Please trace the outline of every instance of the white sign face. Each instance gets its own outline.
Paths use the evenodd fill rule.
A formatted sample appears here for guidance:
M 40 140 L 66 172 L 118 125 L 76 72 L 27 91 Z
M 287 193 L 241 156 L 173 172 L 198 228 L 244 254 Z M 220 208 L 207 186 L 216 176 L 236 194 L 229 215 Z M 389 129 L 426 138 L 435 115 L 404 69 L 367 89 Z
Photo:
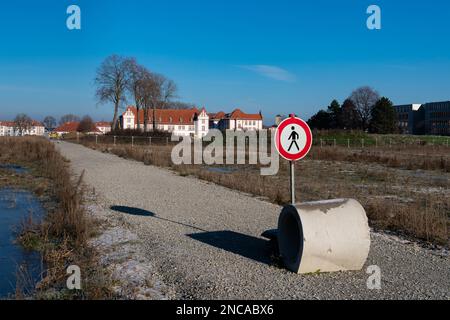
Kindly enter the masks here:
M 312 133 L 307 123 L 299 118 L 293 116 L 283 121 L 278 127 L 276 134 L 276 146 L 279 153 L 282 157 L 290 161 L 300 160 L 306 156 L 310 150 L 312 145 Z
M 281 133 L 280 138 L 280 142 L 281 146 L 288 154 L 295 155 L 305 148 L 307 142 L 305 130 L 298 124 L 291 124 L 286 127 Z

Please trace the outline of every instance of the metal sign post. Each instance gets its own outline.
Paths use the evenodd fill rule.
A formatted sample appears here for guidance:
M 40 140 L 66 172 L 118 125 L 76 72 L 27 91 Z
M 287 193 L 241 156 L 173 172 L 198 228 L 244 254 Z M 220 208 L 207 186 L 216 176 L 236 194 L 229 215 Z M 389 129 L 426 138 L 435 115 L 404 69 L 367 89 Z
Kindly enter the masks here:
M 296 205 L 295 192 L 295 161 L 302 159 L 308 154 L 312 146 L 312 133 L 306 122 L 292 115 L 289 118 L 280 123 L 275 134 L 276 140 L 276 146 L 277 150 L 282 157 L 290 162 L 290 189 L 291 203 L 294 207 Z
M 295 168 L 295 163 L 294 161 L 290 161 L 290 182 L 291 200 L 291 204 L 295 206 Z

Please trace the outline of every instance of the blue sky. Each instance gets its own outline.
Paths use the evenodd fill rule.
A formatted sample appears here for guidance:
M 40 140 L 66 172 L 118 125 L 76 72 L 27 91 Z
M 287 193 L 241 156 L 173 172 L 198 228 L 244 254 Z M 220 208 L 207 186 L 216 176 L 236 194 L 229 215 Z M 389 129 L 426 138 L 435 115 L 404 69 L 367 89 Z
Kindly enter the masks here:
M 39 120 L 48 114 L 57 117 L 67 113 L 88 114 L 99 120 L 109 120 L 112 116 L 112 107 L 108 105 L 97 106 L 94 95 L 93 81 L 97 67 L 105 57 L 113 53 L 135 57 L 150 69 L 165 75 L 177 82 L 179 99 L 206 107 L 208 111 L 230 111 L 237 107 L 249 112 L 263 111 L 269 125 L 276 113 L 288 114 L 294 112 L 306 119 L 335 98 L 342 102 L 357 86 L 370 85 L 397 104 L 446 100 L 450 100 L 450 2 L 446 0 L 423 1 L 389 0 L 291 1 L 283 0 L 271 1 L 155 0 L 151 1 L 133 0 L 71 0 L 5 1 L 0 4 L 0 119 L 12 119 L 19 112 L 25 112 Z M 69 31 L 66 27 L 66 8 L 72 4 L 80 5 L 82 12 L 82 31 Z M 382 30 L 371 31 L 366 28 L 366 9 L 371 4 L 380 5 L 382 12 Z

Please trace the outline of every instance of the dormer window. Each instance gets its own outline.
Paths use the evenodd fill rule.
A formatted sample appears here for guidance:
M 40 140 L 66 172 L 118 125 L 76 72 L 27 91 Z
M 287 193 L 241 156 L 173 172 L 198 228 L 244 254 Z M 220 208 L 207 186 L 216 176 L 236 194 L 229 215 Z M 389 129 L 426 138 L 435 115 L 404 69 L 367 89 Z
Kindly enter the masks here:
M 180 123 L 184 122 L 183 121 L 183 119 L 184 118 L 180 117 Z
M 173 120 L 172 117 L 169 117 L 169 121 L 171 124 Z

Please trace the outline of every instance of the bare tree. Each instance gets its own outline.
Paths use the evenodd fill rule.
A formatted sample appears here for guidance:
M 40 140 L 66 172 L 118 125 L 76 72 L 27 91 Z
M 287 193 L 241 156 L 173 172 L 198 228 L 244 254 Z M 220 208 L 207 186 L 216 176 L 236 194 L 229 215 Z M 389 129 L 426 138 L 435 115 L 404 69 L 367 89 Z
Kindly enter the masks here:
M 164 109 L 173 98 L 176 97 L 177 86 L 172 80 L 168 79 L 164 76 L 159 74 L 153 74 L 152 77 L 155 84 L 154 91 L 151 101 L 151 105 L 153 112 L 152 121 L 153 119 L 153 130 L 156 130 L 157 126 L 156 119 L 156 109 Z
M 357 89 L 352 93 L 349 99 L 353 102 L 355 106 L 359 116 L 363 130 L 369 129 L 369 124 L 370 122 L 372 109 L 380 98 L 378 92 L 368 86 L 364 86 Z
M 128 74 L 127 89 L 134 100 L 137 112 L 137 128 L 140 129 L 140 122 L 139 113 L 142 107 L 143 99 L 143 93 L 145 85 L 145 81 L 150 77 L 150 72 L 146 68 L 142 66 L 137 63 L 136 59 L 131 58 L 126 60 L 127 74 Z M 146 130 L 146 126 L 144 126 L 144 131 Z
M 51 116 L 48 116 L 44 118 L 43 122 L 44 126 L 48 129 L 52 129 L 56 127 L 56 120 L 55 118 Z
M 153 74 L 147 72 L 139 83 L 138 89 L 141 105 L 143 109 L 144 117 L 144 132 L 146 132 L 148 127 L 149 110 L 153 108 L 155 97 L 159 97 L 159 92 L 158 85 L 154 78 Z
M 78 132 L 87 133 L 93 132 L 95 129 L 95 124 L 91 117 L 87 115 L 83 117 L 78 127 Z
M 97 74 L 95 79 L 95 83 L 97 87 L 96 96 L 100 104 L 111 102 L 114 104 L 114 114 L 112 126 L 112 130 L 115 130 L 117 126 L 119 106 L 126 101 L 126 90 L 128 85 L 127 70 L 127 60 L 120 56 L 116 55 L 109 56 L 111 57 L 106 58 L 97 71 Z
M 14 121 L 14 130 L 21 136 L 22 136 L 28 131 L 31 129 L 33 121 L 32 120 L 32 119 L 25 114 L 22 113 L 17 115 Z
M 152 125 L 154 131 L 157 127 L 156 114 L 156 110 L 165 108 L 171 100 L 171 99 L 175 97 L 176 89 L 175 83 L 161 75 L 149 72 L 144 74 L 144 76 L 140 82 L 138 89 L 142 108 L 144 112 L 144 130 L 147 130 L 150 109 L 152 112 Z
M 59 122 L 60 125 L 62 125 L 68 122 L 79 122 L 80 120 L 81 119 L 77 116 L 72 114 L 68 114 L 63 116 L 62 116 Z
M 188 103 L 180 101 L 171 101 L 167 103 L 166 104 L 165 108 L 172 109 L 182 110 L 185 109 L 191 109 L 195 107 L 195 104 L 191 103 Z

